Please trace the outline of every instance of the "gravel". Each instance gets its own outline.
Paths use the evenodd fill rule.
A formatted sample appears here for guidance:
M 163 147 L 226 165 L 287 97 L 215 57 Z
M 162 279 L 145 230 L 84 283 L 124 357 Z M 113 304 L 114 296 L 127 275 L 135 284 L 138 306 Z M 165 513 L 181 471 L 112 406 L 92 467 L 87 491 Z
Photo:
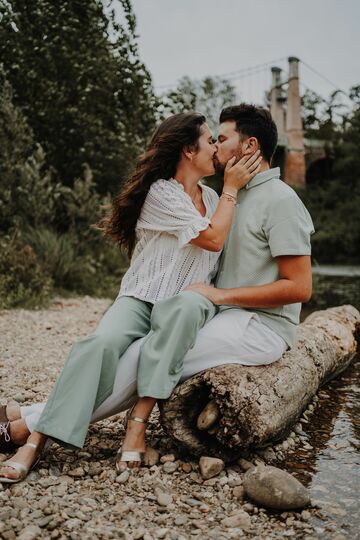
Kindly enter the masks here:
M 24 482 L 12 485 L 0 483 L 0 538 L 5 540 L 20 539 L 69 539 L 74 540 L 101 539 L 150 540 L 161 538 L 168 540 L 187 540 L 197 537 L 214 539 L 249 538 L 257 540 L 288 537 L 309 539 L 318 537 L 308 520 L 316 510 L 309 508 L 301 513 L 288 511 L 283 514 L 266 511 L 246 499 L 242 485 L 245 470 L 259 459 L 273 461 L 285 452 L 284 448 L 277 450 L 273 447 L 262 454 L 248 456 L 248 462 L 242 461 L 222 470 L 214 478 L 204 479 L 197 460 L 179 455 L 177 449 L 162 430 L 157 409 L 152 414 L 147 430 L 147 444 L 156 450 L 149 452 L 147 466 L 118 475 L 115 470 L 115 457 L 124 433 L 124 415 L 118 415 L 91 426 L 84 449 L 77 451 L 66 450 L 55 444 L 47 447 L 39 463 Z M 91 332 L 109 304 L 109 300 L 85 297 L 68 299 L 56 298 L 49 309 L 36 311 L 14 310 L 0 312 L 0 376 L 1 382 L 0 396 L 2 404 L 14 398 L 20 403 L 29 404 L 46 399 L 73 342 Z M 302 435 L 302 427 L 299 423 L 292 436 Z M 8 455 L 1 455 L 0 459 L 6 459 Z

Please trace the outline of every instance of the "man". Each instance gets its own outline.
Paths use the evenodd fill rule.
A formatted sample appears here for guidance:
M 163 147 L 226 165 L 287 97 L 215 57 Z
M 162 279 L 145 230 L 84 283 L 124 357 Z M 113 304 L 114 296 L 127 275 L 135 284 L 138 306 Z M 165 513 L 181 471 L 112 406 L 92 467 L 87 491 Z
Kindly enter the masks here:
M 223 171 L 227 161 L 235 154 L 238 160 L 245 154 L 251 154 L 260 148 L 263 158 L 261 172 L 255 176 L 239 194 L 237 210 L 224 252 L 214 288 L 201 284 L 191 286 L 187 289 L 204 295 L 215 304 L 222 306 L 220 313 L 229 305 L 247 309 L 258 314 L 260 320 L 283 338 L 290 348 L 293 342 L 301 308 L 301 303 L 310 300 L 312 284 L 310 253 L 310 236 L 314 231 L 310 215 L 296 194 L 288 185 L 281 181 L 279 168 L 270 168 L 271 160 L 277 144 L 277 130 L 270 114 L 267 110 L 245 105 L 225 108 L 221 113 L 215 165 L 218 171 Z

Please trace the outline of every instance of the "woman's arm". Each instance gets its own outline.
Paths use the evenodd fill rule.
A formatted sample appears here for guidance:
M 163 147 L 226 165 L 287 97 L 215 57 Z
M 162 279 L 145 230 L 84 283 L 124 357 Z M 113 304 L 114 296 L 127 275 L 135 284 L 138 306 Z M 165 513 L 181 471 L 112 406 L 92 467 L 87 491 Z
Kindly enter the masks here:
M 190 243 L 209 251 L 213 251 L 217 252 L 222 250 L 230 228 L 234 211 L 236 204 L 236 199 L 238 190 L 245 186 L 260 170 L 261 160 L 260 152 L 258 151 L 251 156 L 245 156 L 234 165 L 235 157 L 228 161 L 225 169 L 224 178 L 224 184 L 222 196 L 220 198 L 218 206 L 211 220 L 209 227 L 205 230 L 200 232 L 198 236 L 190 241 Z

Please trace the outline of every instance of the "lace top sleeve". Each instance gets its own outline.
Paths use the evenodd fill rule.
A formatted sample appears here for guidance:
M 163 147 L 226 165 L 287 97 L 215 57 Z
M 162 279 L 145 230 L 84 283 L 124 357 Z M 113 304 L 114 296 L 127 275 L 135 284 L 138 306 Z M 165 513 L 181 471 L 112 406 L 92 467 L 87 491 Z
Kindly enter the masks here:
M 198 236 L 201 231 L 207 229 L 210 223 L 210 219 L 201 215 L 196 208 L 188 194 L 184 190 L 182 185 L 173 179 L 168 180 L 160 179 L 152 184 L 145 201 L 139 218 L 137 224 L 137 228 L 169 233 L 177 237 L 179 246 L 183 246 Z

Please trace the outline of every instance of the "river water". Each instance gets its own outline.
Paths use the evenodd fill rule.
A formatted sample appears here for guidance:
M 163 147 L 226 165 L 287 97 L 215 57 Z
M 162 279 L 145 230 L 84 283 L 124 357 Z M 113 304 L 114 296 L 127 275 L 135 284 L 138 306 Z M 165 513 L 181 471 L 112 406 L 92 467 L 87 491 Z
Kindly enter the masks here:
M 291 472 L 309 488 L 312 500 L 320 509 L 309 521 L 315 526 L 318 537 L 326 539 L 344 538 L 353 540 L 360 539 L 360 365 L 359 354 L 352 365 L 340 376 L 326 385 L 319 393 L 319 402 L 314 414 L 310 416 L 308 423 L 301 423 L 308 438 L 307 450 L 298 449 L 288 456 L 283 466 Z M 321 266 L 314 269 L 314 291 L 312 303 L 304 307 L 302 319 L 313 310 L 349 303 L 360 309 L 360 267 Z
M 355 266 L 322 265 L 313 268 L 313 297 L 309 306 L 305 306 L 306 308 L 317 309 L 325 309 L 323 308 L 349 303 L 360 310 L 360 266 Z

